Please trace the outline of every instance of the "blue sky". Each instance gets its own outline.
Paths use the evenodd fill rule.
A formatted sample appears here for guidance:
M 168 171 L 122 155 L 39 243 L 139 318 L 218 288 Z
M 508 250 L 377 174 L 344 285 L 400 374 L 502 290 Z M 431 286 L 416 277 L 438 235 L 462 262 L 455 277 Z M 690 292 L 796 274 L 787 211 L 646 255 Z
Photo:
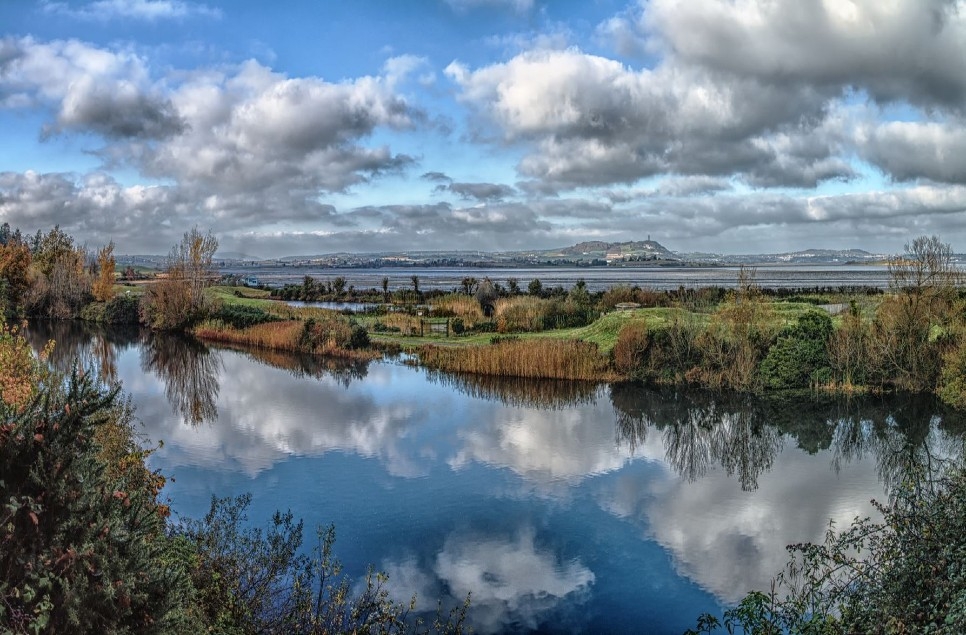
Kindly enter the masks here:
M 771 252 L 810 247 L 863 248 L 892 254 L 917 235 L 936 234 L 966 252 L 966 2 L 959 0 L 667 0 L 618 1 L 462 0 L 319 2 L 144 0 L 5 0 L 0 6 L 0 219 L 31 233 L 58 224 L 92 247 L 114 240 L 120 253 L 166 253 L 187 228 L 213 229 L 224 249 L 262 256 L 407 249 L 508 250 L 562 246 L 585 240 L 634 240 L 650 236 L 676 251 Z

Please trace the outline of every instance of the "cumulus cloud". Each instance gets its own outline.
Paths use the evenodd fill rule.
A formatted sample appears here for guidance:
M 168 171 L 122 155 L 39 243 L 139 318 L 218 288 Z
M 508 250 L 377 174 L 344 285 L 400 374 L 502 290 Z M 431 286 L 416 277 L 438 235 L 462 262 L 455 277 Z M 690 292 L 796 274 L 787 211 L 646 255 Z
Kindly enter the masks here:
M 517 165 L 521 174 L 560 189 L 628 182 L 663 173 L 715 175 L 748 174 L 771 167 L 774 174 L 782 174 L 782 136 L 816 135 L 828 95 L 811 87 L 777 87 L 741 77 L 727 81 L 703 70 L 666 63 L 656 69 L 634 70 L 608 59 L 572 49 L 521 53 L 509 61 L 474 70 L 454 61 L 445 72 L 461 88 L 460 98 L 480 116 L 479 136 L 494 135 L 504 143 L 526 143 L 533 150 Z M 810 167 L 830 159 L 832 144 L 813 141 L 808 154 L 795 154 L 798 164 Z M 841 175 L 828 164 L 815 170 L 814 180 Z
M 828 0 L 653 0 L 647 4 L 642 18 L 653 40 L 678 59 L 742 77 L 752 77 L 771 84 L 789 86 L 808 84 L 834 88 L 855 87 L 884 102 L 907 101 L 916 105 L 961 108 L 966 100 L 966 78 L 961 69 L 966 52 L 966 13 L 960 0 L 853 0 L 847 3 Z
M 90 20 L 133 19 L 149 21 L 184 18 L 197 15 L 198 16 L 218 18 L 222 16 L 220 10 L 198 3 L 179 0 L 99 0 L 75 7 L 70 2 L 57 2 L 42 0 L 41 7 L 46 13 L 65 15 L 76 18 Z
M 0 41 L 0 106 L 10 108 L 51 107 L 56 115 L 44 130 L 47 135 L 66 131 L 91 132 L 110 138 L 159 139 L 179 134 L 185 130 L 185 123 L 168 97 L 152 85 L 146 62 L 133 52 L 104 50 L 76 40 L 68 40 L 40 43 L 29 37 L 19 38 L 8 37 Z

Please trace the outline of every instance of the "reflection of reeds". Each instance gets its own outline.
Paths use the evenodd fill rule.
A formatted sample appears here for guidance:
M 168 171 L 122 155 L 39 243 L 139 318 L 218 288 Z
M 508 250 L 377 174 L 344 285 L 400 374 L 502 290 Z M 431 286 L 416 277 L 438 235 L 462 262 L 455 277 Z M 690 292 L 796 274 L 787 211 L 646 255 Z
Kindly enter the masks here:
M 596 402 L 599 384 L 592 382 L 545 379 L 527 379 L 516 377 L 500 377 L 492 375 L 456 374 L 437 371 L 428 371 L 427 375 L 430 380 L 455 389 L 474 398 L 493 400 L 497 400 L 508 406 L 515 407 L 553 409 L 573 407 L 582 404 Z
M 354 380 L 364 379 L 368 373 L 368 361 L 333 357 L 325 357 L 293 352 L 267 349 L 223 342 L 218 348 L 240 352 L 260 363 L 289 372 L 297 378 L 310 377 L 317 379 L 330 376 L 346 387 Z
M 594 381 L 607 381 L 613 376 L 606 357 L 601 355 L 596 345 L 584 341 L 551 339 L 505 341 L 495 345 L 453 348 L 430 346 L 421 347 L 418 352 L 420 362 L 430 369 L 461 373 L 470 373 L 503 377 L 540 378 Z

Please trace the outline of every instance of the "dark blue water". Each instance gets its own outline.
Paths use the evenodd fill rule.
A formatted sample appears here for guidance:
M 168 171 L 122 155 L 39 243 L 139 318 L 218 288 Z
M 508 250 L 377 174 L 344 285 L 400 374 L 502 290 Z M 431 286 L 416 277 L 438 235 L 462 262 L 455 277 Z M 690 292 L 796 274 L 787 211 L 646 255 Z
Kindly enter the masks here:
M 477 632 L 683 632 L 701 612 L 720 613 L 752 588 L 764 589 L 786 561 L 785 544 L 821 540 L 831 519 L 840 525 L 873 512 L 869 499 L 882 498 L 907 467 L 959 455 L 961 422 L 929 400 L 830 400 L 766 401 L 682 391 L 660 392 L 629 384 L 609 386 L 545 382 L 506 382 L 432 374 L 397 363 L 345 365 L 315 359 L 217 349 L 141 333 L 53 332 L 34 327 L 35 342 L 55 337 L 62 360 L 79 353 L 122 381 L 151 440 L 165 443 L 149 460 L 171 478 L 165 490 L 177 514 L 200 518 L 213 495 L 254 494 L 249 517 L 266 521 L 274 510 L 290 508 L 309 525 L 335 523 L 337 534 L 336 552 L 354 577 L 362 577 L 369 562 L 388 573 L 395 598 L 406 601 L 416 592 L 423 607 L 435 609 L 436 597 L 453 606 L 472 593 L 471 622 Z

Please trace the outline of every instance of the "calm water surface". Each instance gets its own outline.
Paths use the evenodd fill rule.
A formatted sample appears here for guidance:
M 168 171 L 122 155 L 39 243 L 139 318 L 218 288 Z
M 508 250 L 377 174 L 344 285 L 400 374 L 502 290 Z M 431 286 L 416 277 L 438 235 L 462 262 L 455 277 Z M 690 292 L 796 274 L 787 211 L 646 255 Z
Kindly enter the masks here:
M 460 288 L 462 280 L 467 277 L 481 279 L 488 277 L 493 281 L 505 285 L 509 278 L 515 278 L 524 290 L 532 279 L 539 279 L 545 288 L 560 286 L 570 289 L 577 279 L 584 279 L 589 289 L 595 291 L 618 285 L 628 285 L 661 290 L 684 287 L 735 287 L 737 282 L 738 267 L 558 267 L 532 268 L 422 267 L 354 269 L 300 267 L 261 267 L 257 268 L 222 268 L 220 272 L 242 276 L 256 275 L 261 283 L 276 286 L 301 283 L 306 275 L 327 281 L 342 276 L 348 284 L 360 289 L 381 289 L 382 278 L 389 278 L 389 289 L 412 288 L 412 276 L 418 276 L 421 290 L 439 289 L 448 290 Z M 888 267 L 869 265 L 763 265 L 755 268 L 757 284 L 769 288 L 828 287 L 888 287 Z
M 424 607 L 434 608 L 437 596 L 453 605 L 472 592 L 470 619 L 477 632 L 683 632 L 701 612 L 719 613 L 752 588 L 764 588 L 786 561 L 786 543 L 821 540 L 831 519 L 840 525 L 873 512 L 869 499 L 881 498 L 910 465 L 932 465 L 960 454 L 962 423 L 928 399 L 756 401 L 689 391 L 654 391 L 628 383 L 614 386 L 548 382 L 504 382 L 435 374 L 394 362 L 346 365 L 295 356 L 220 349 L 135 331 L 97 332 L 63 324 L 33 326 L 35 344 L 54 338 L 61 362 L 79 354 L 122 381 L 151 440 L 165 442 L 150 461 L 171 478 L 165 490 L 177 514 L 200 517 L 212 497 L 252 492 L 251 519 L 266 522 L 273 510 L 290 508 L 309 525 L 335 523 L 338 536 L 336 551 L 354 578 L 362 575 L 368 562 L 387 572 L 398 600 L 417 592 Z

